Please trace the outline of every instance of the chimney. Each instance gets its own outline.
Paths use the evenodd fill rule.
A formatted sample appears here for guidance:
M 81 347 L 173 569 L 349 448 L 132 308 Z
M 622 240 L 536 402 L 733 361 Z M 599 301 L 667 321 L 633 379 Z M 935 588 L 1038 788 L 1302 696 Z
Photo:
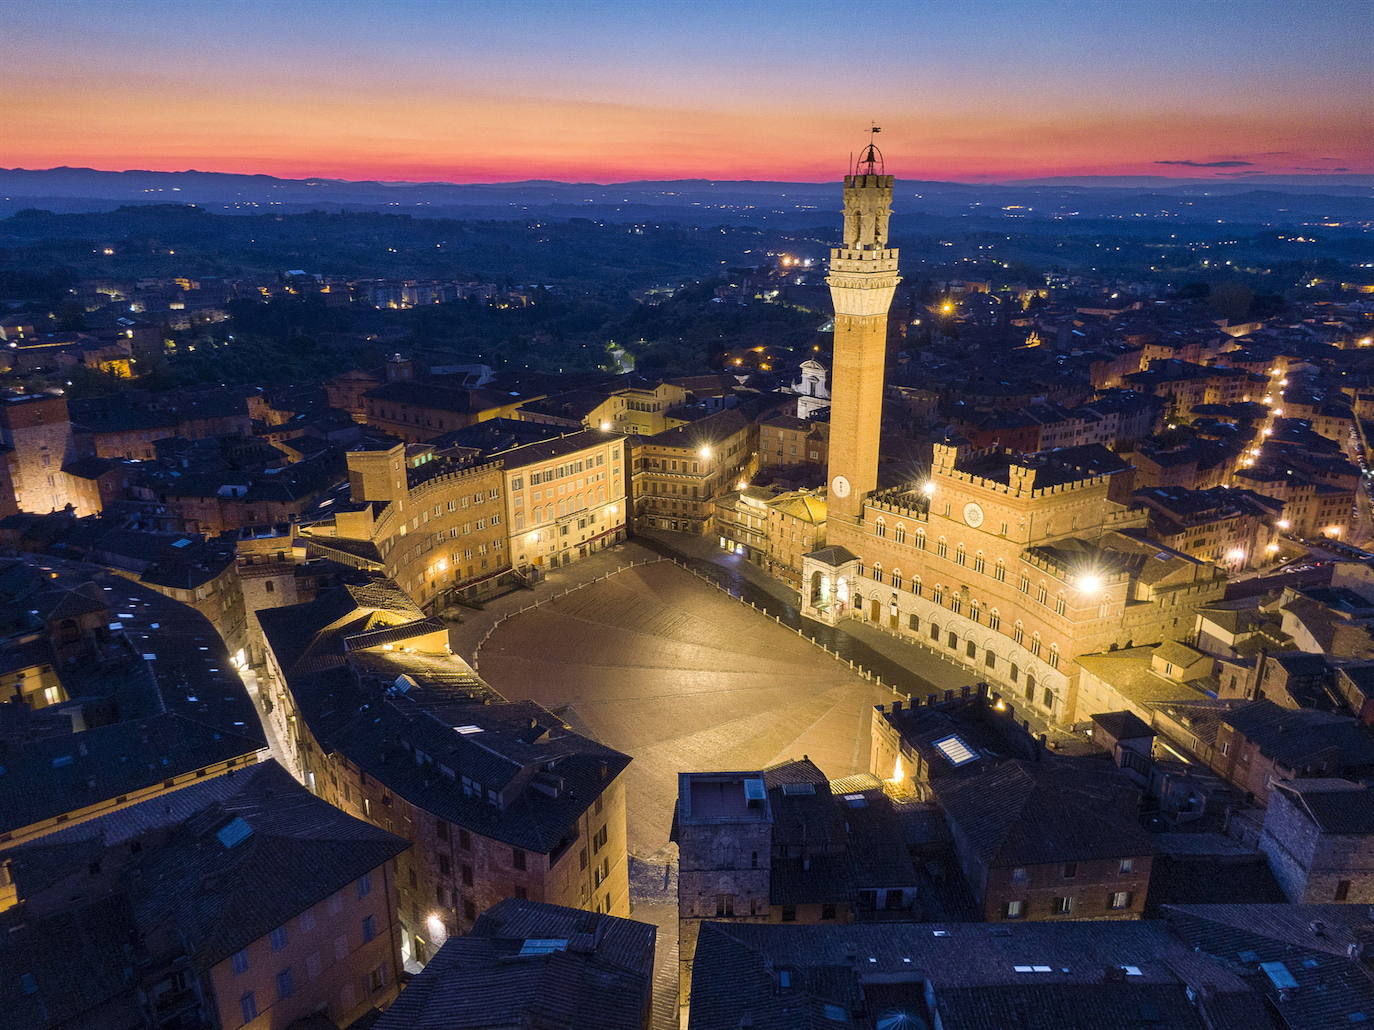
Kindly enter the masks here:
M 897 715 L 902 711 L 903 703 L 901 700 L 893 700 L 891 708 L 892 715 Z

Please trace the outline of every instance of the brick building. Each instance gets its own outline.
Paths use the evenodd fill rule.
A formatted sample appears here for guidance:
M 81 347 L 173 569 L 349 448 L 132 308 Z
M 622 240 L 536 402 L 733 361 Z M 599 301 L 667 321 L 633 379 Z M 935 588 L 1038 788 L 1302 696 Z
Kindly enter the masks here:
M 625 790 L 620 775 L 630 758 L 571 731 L 562 721 L 533 702 L 506 702 L 448 649 L 447 630 L 386 580 L 329 589 L 311 603 L 259 612 L 269 652 L 266 693 L 277 728 L 312 791 L 351 814 L 405 837 L 415 845 L 398 872 L 403 949 L 408 959 L 423 962 L 451 935 L 468 931 L 482 912 L 509 896 L 626 916 L 629 904 Z
M 10 1025 L 95 1030 L 188 1027 L 265 1030 L 321 1013 L 334 1025 L 345 1025 L 394 999 L 401 971 L 394 863 L 408 844 L 313 797 L 274 762 L 185 787 L 174 796 L 144 801 L 3 853 L 14 881 L 16 905 L 0 916 L 6 933 L 0 948 L 0 965 L 15 972 L 0 990 Z

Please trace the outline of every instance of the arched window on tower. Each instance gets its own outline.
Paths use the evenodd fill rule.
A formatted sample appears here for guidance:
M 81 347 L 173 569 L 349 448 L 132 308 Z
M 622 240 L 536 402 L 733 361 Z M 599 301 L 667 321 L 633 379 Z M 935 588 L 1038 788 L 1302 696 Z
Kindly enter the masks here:
M 903 544 L 906 542 L 906 529 L 904 524 L 899 522 L 894 529 L 894 538 L 896 543 Z
M 976 574 L 984 574 L 986 562 L 983 552 L 979 551 L 975 555 L 973 568 Z
M 901 569 L 894 568 L 891 577 L 891 584 L 896 590 L 901 590 L 903 585 Z
M 882 567 L 880 563 L 875 562 L 872 569 L 872 577 L 876 583 L 880 583 L 884 582 Z
M 887 528 L 886 526 L 885 519 L 880 515 L 875 522 L 875 532 L 878 537 L 886 537 Z

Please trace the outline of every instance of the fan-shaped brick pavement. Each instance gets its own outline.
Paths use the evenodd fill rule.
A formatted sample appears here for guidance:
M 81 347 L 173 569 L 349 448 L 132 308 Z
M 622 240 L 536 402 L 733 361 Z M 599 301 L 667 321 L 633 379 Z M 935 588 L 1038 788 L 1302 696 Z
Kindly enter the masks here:
M 630 568 L 505 620 L 489 635 L 478 656 L 482 676 L 509 699 L 534 699 L 560 714 L 573 727 L 633 756 L 627 777 L 631 853 L 646 857 L 660 853 L 667 842 L 679 770 L 751 769 L 807 754 L 833 778 L 866 771 L 872 705 L 892 700 L 890 693 L 863 679 L 814 644 L 667 561 Z

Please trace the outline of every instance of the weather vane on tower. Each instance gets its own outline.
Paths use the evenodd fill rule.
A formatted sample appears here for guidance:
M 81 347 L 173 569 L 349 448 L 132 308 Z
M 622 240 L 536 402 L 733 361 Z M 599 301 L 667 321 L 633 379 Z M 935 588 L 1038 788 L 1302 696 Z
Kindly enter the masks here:
M 855 167 L 855 174 L 883 174 L 883 157 L 881 152 L 876 146 L 874 138 L 881 131 L 880 127 L 871 124 L 870 131 L 870 141 L 861 153 L 860 159 Z

